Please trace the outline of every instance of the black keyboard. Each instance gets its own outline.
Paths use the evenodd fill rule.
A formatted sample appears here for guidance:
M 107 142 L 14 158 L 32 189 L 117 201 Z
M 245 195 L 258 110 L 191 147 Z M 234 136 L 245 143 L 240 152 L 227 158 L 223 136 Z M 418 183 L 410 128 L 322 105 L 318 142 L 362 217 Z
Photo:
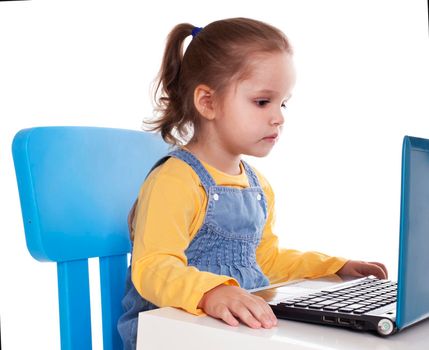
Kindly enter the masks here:
M 397 290 L 397 283 L 385 280 L 379 280 L 375 278 L 367 278 L 342 289 L 337 289 L 333 291 L 324 291 L 284 301 L 279 303 L 280 305 L 291 306 L 298 308 L 306 308 L 316 310 L 324 310 L 334 312 L 336 311 L 344 313 L 357 314 L 363 314 L 375 309 L 391 304 L 396 302 Z

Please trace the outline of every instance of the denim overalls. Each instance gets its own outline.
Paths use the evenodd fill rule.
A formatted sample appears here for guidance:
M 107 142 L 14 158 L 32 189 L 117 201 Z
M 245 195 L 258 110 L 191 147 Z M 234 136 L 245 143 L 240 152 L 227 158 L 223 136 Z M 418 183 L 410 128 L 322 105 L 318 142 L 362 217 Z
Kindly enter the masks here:
M 208 200 L 206 214 L 202 226 L 190 243 L 185 252 L 189 266 L 194 266 L 201 271 L 206 271 L 235 278 L 243 289 L 252 289 L 268 285 L 269 281 L 262 272 L 256 261 L 256 249 L 260 241 L 267 216 L 267 204 L 265 195 L 254 172 L 248 164 L 243 161 L 243 165 L 248 178 L 250 187 L 242 189 L 223 186 L 217 186 L 212 177 L 197 158 L 183 148 L 173 151 L 156 163 L 153 169 L 163 163 L 170 157 L 175 157 L 189 164 L 199 177 L 207 195 Z M 131 281 L 131 273 L 128 267 L 125 295 L 122 302 L 125 312 L 118 321 L 118 329 L 124 343 L 124 349 L 135 349 L 136 345 L 138 312 L 154 309 L 158 307 L 142 298 L 138 293 Z

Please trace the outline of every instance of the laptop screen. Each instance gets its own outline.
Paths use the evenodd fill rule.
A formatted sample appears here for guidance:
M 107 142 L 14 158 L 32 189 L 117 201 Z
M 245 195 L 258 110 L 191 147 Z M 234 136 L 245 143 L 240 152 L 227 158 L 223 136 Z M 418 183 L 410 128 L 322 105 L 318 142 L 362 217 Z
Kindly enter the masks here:
M 407 136 L 405 136 L 403 143 L 402 166 L 401 207 L 401 213 L 398 273 L 398 291 L 396 323 L 399 328 L 403 328 L 429 316 L 429 279 L 427 275 L 429 268 L 429 140 Z

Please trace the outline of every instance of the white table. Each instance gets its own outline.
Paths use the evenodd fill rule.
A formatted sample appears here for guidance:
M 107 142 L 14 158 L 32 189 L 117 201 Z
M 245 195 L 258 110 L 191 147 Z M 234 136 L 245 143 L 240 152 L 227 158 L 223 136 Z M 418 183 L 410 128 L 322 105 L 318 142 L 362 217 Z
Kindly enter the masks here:
M 358 332 L 340 328 L 283 320 L 279 320 L 277 327 L 270 329 L 251 329 L 243 325 L 236 327 L 229 326 L 220 321 L 207 316 L 194 316 L 183 311 L 168 307 L 140 313 L 138 328 L 137 350 L 147 350 L 152 349 L 161 350 L 165 349 L 208 350 L 230 349 L 239 350 L 243 349 L 250 350 L 284 350 L 288 349 L 351 350 L 389 350 L 393 349 L 420 350 L 429 348 L 429 319 L 387 338 L 380 337 L 372 333 Z

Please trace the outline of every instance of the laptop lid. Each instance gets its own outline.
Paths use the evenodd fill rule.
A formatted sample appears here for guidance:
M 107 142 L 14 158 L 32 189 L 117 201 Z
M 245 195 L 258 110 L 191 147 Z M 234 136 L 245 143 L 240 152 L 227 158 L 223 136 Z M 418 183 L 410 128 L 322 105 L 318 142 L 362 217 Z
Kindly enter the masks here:
M 429 317 L 429 279 L 427 275 L 429 268 L 429 162 L 429 140 L 409 136 L 405 136 L 403 142 L 402 165 L 401 206 L 400 234 L 398 270 L 398 288 L 396 322 L 399 329 L 406 327 L 423 319 Z

